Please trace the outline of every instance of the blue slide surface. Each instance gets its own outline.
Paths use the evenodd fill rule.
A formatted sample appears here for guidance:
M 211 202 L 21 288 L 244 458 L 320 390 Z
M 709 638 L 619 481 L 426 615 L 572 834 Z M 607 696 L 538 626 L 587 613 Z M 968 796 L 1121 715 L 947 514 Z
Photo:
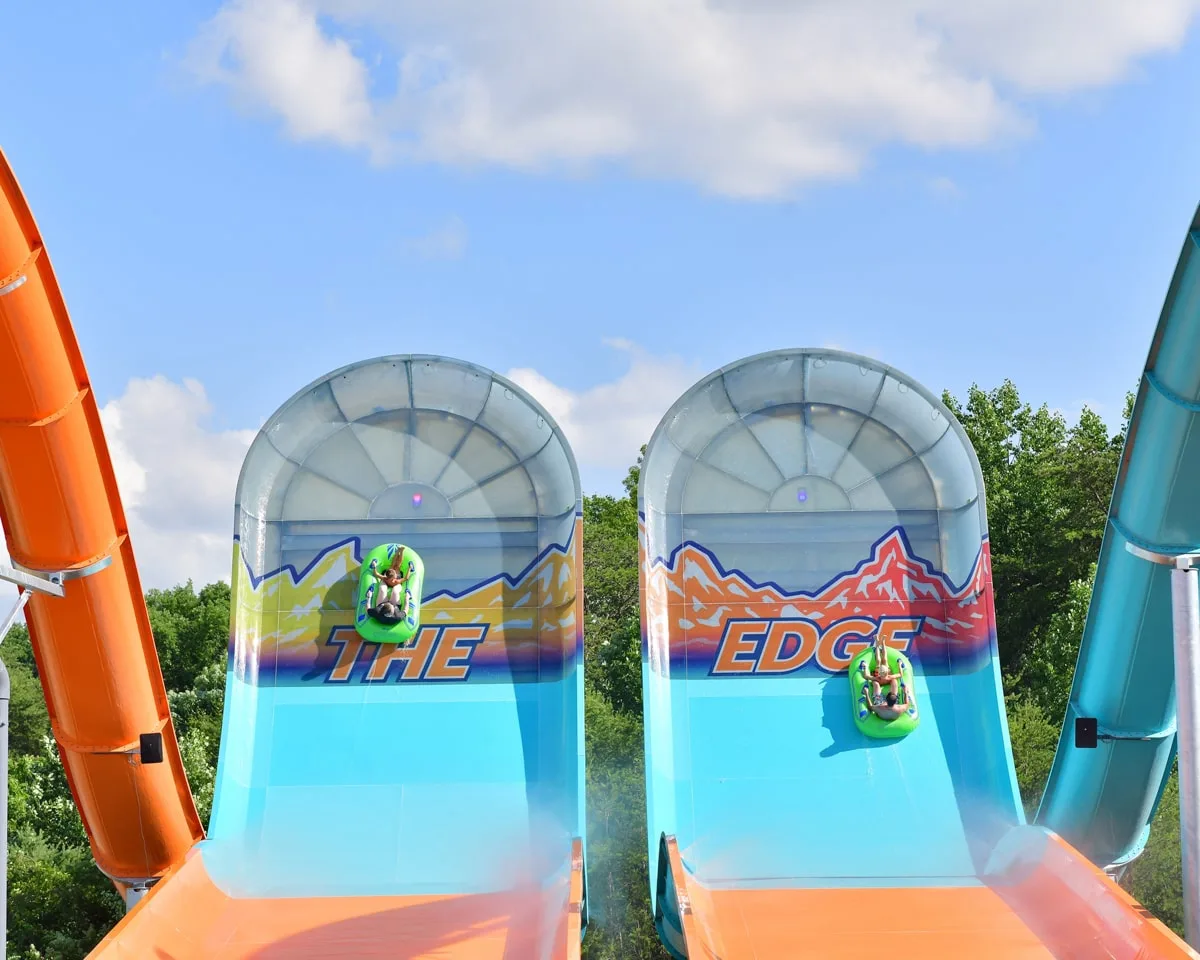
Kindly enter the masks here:
M 762 960 L 799 956 L 862 957 L 872 951 L 854 937 L 868 922 L 875 940 L 897 954 L 933 959 L 1084 956 L 1193 956 L 1063 839 L 1025 821 L 1012 760 L 999 665 L 984 491 L 978 461 L 963 428 L 934 394 L 892 367 L 838 350 L 790 350 L 750 357 L 711 374 L 684 394 L 661 421 L 642 460 L 639 499 L 649 874 L 658 933 L 674 957 Z M 860 727 L 864 678 L 848 675 L 852 659 L 878 642 L 910 660 L 917 726 L 902 736 L 876 738 Z
M 222 744 L 209 837 L 198 847 L 213 884 L 232 900 L 288 897 L 418 897 L 546 890 L 563 900 L 572 868 L 572 844 L 584 834 L 584 790 L 579 480 L 572 454 L 550 416 L 516 386 L 478 367 L 442 358 L 404 356 L 368 361 L 329 374 L 295 395 L 264 427 L 248 453 L 238 487 L 233 619 Z M 379 544 L 396 542 L 416 549 L 426 563 L 421 628 L 408 646 L 365 642 L 354 628 L 356 587 L 363 556 Z M 542 956 L 561 956 L 562 905 L 542 917 Z
M 861 357 L 830 351 L 790 351 L 750 358 L 717 372 L 693 388 L 668 413 L 646 451 L 641 482 L 644 671 L 651 872 L 656 872 L 661 836 L 674 835 L 691 875 L 710 889 L 767 887 L 976 886 L 1000 835 L 1024 821 L 1011 760 L 998 666 L 982 486 L 977 461 L 961 427 L 936 397 L 897 371 Z M 920 725 L 901 740 L 874 740 L 857 730 L 847 664 L 881 632 L 912 659 Z M 854 831 L 874 836 L 869 845 L 854 842 Z

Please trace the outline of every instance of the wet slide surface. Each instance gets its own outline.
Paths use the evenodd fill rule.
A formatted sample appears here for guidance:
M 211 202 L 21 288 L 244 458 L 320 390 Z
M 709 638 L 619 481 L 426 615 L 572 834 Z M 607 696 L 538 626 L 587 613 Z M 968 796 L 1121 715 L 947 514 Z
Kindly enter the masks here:
M 479 368 L 440 358 L 387 357 L 335 371 L 296 394 L 265 426 L 249 451 L 239 483 L 232 587 L 234 608 L 221 754 L 208 839 L 108 937 L 96 956 L 142 956 L 149 945 L 171 957 L 376 956 L 556 960 L 578 955 L 583 913 L 583 768 L 579 480 L 571 454 L 548 416 L 514 386 Z M 401 542 L 424 558 L 425 576 L 420 630 L 408 646 L 365 642 L 353 627 L 361 560 L 373 547 Z
M 640 495 L 649 849 L 657 924 L 664 941 L 676 957 L 862 957 L 874 952 L 863 933 L 913 957 L 1194 956 L 1075 852 L 1041 829 L 1025 826 L 1011 760 L 998 668 L 985 511 L 977 463 L 961 428 L 937 399 L 898 372 L 869 360 L 831 351 L 793 351 L 743 360 L 698 384 L 665 416 L 644 457 Z M 879 637 L 911 659 L 918 726 L 902 739 L 872 739 L 859 731 L 847 668 L 852 657 Z
M 174 876 L 151 893 L 130 918 L 114 930 L 93 956 L 115 958 L 221 957 L 230 960 L 270 960 L 274 958 L 341 957 L 437 958 L 441 960 L 520 960 L 532 957 L 578 958 L 581 933 L 578 920 L 583 891 L 578 880 L 572 889 L 516 888 L 484 894 L 407 896 L 363 896 L 258 898 L 230 897 L 211 880 L 198 849 Z

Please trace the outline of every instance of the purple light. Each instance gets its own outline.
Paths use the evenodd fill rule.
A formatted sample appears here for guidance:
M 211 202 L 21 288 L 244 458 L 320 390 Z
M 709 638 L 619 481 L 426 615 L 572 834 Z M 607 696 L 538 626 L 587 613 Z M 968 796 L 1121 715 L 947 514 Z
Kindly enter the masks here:
M 807 500 L 807 491 L 802 488 L 797 491 L 797 497 L 798 501 L 802 503 Z
M 414 493 L 412 496 L 412 503 L 414 507 L 420 507 L 422 503 L 423 497 L 421 493 Z

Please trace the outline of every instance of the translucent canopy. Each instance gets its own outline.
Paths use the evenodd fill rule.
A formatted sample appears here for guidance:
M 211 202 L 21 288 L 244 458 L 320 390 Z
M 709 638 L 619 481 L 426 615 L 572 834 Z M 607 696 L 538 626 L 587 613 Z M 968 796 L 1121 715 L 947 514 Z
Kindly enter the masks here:
M 916 382 L 888 366 L 856 355 L 833 350 L 786 350 L 750 357 L 711 374 L 679 399 L 664 418 L 648 448 L 653 454 L 642 467 L 642 511 L 676 515 L 854 511 L 957 511 L 976 504 L 982 485 L 976 457 L 961 427 L 940 400 Z
M 239 481 L 238 502 L 243 514 L 267 522 L 339 520 L 464 518 L 471 519 L 558 516 L 574 510 L 579 485 L 577 468 L 565 440 L 544 409 L 513 383 L 479 366 L 442 357 L 389 356 L 345 367 L 315 381 L 284 404 L 261 430 L 247 455 Z

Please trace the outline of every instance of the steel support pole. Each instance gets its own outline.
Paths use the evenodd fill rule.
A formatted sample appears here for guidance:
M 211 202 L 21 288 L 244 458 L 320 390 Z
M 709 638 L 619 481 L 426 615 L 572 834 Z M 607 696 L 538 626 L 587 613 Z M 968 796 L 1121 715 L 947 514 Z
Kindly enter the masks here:
M 1191 557 L 1179 557 L 1171 573 L 1175 669 L 1176 673 L 1178 768 L 1183 899 L 1186 941 L 1194 948 L 1200 949 L 1200 813 L 1200 759 L 1198 737 L 1200 700 L 1200 577 Z
M 1164 554 L 1126 543 L 1127 551 L 1150 562 L 1171 567 L 1173 643 L 1177 713 L 1177 770 L 1180 806 L 1180 830 L 1185 939 L 1194 949 L 1200 949 L 1200 752 L 1200 593 L 1200 575 L 1196 568 L 1200 554 Z

